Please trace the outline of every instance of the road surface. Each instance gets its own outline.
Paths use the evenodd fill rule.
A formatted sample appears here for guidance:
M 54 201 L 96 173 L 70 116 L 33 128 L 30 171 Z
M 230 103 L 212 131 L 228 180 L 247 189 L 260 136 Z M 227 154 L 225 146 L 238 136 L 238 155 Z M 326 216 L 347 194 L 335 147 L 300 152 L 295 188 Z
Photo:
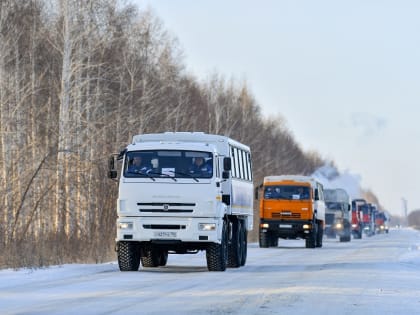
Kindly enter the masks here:
M 305 249 L 303 240 L 280 240 L 277 248 L 260 249 L 257 244 L 249 244 L 247 265 L 241 268 L 229 269 L 225 272 L 207 272 L 204 252 L 194 255 L 169 255 L 168 266 L 157 268 L 142 268 L 137 272 L 120 272 L 116 262 L 97 265 L 66 265 L 34 270 L 0 270 L 0 314 L 160 314 L 164 315 L 183 314 L 292 314 L 296 315 L 303 314 L 420 314 L 420 232 L 409 229 L 392 229 L 389 233 L 366 237 L 361 240 L 352 239 L 350 243 L 341 243 L 336 239 L 324 239 L 324 247 L 315 249 Z

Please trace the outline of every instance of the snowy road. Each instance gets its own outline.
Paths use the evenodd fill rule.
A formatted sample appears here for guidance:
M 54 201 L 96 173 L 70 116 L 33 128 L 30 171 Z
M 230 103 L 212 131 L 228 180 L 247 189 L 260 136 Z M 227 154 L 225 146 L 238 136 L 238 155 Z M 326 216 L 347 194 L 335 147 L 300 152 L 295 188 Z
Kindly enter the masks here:
M 195 314 L 324 314 L 420 314 L 420 232 L 409 229 L 397 229 L 389 233 L 344 243 L 325 238 L 323 249 L 305 249 L 303 240 L 293 241 L 280 240 L 278 248 L 259 249 L 257 244 L 249 244 L 247 266 L 237 269 L 229 269 L 225 272 L 207 272 L 204 252 L 197 255 L 170 255 L 167 267 L 142 269 L 138 272 L 120 272 L 116 263 L 96 265 L 67 265 L 40 270 L 0 271 L 0 314 Z

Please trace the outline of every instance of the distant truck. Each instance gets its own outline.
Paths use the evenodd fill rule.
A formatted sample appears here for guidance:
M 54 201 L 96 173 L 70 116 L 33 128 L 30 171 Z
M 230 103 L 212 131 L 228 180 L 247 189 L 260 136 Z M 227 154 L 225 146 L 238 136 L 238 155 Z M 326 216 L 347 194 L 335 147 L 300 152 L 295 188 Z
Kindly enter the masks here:
M 352 228 L 351 223 L 352 218 L 351 205 L 351 200 L 348 194 L 344 189 L 339 188 L 337 189 L 325 189 L 324 194 L 326 206 L 326 222 L 324 232 L 327 236 L 334 237 L 339 236 L 340 242 L 347 242 L 351 241 Z
M 363 233 L 367 235 L 367 236 L 371 236 L 375 234 L 375 222 L 376 206 L 371 203 L 367 203 L 363 205 L 361 205 L 362 214 L 363 214 L 362 220 L 363 224 Z
M 223 271 L 228 267 L 239 267 L 245 265 L 247 256 L 247 235 L 253 226 L 253 179 L 250 147 L 227 137 L 196 132 L 167 132 L 169 133 L 143 134 L 134 136 L 132 142 L 118 155 L 111 156 L 109 162 L 109 177 L 116 180 L 118 176 L 116 165 L 118 160 L 122 162 L 117 205 L 117 225 L 116 248 L 120 271 L 138 271 L 140 263 L 145 267 L 155 267 L 167 265 L 168 254 L 192 254 L 205 250 L 208 271 Z
M 389 231 L 389 217 L 387 213 L 383 211 L 379 211 L 375 217 L 375 227 L 376 233 L 388 233 Z
M 310 177 L 297 175 L 282 175 L 280 176 L 266 176 L 261 186 L 262 190 L 262 195 L 260 199 L 260 216 L 259 239 L 259 246 L 263 248 L 278 246 L 278 238 L 289 239 L 305 239 L 305 247 L 309 248 L 322 247 L 323 232 L 325 220 L 325 204 L 322 184 Z M 258 187 L 256 190 L 256 198 L 259 199 L 258 192 Z
M 363 212 L 361 208 L 361 206 L 366 204 L 367 203 L 365 199 L 364 199 L 358 198 L 360 199 L 353 199 L 352 202 L 352 222 L 351 220 L 352 228 L 352 233 L 354 238 L 357 239 L 361 239 L 363 235 Z

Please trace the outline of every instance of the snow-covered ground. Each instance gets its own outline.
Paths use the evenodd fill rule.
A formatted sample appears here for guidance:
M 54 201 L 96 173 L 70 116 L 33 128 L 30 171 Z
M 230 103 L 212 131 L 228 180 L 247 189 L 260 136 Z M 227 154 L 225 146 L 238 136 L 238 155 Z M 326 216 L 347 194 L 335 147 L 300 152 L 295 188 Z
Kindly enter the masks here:
M 207 272 L 204 252 L 194 255 L 169 255 L 168 266 L 157 268 L 142 268 L 137 272 L 120 272 L 116 262 L 96 265 L 66 265 L 34 270 L 0 270 L 0 314 L 179 314 L 295 314 L 420 314 L 420 232 L 410 229 L 393 229 L 389 233 L 344 243 L 324 238 L 324 247 L 317 249 L 305 249 L 303 240 L 286 241 L 281 239 L 277 248 L 260 249 L 257 244 L 249 244 L 247 266 L 237 269 L 229 269 L 225 272 Z

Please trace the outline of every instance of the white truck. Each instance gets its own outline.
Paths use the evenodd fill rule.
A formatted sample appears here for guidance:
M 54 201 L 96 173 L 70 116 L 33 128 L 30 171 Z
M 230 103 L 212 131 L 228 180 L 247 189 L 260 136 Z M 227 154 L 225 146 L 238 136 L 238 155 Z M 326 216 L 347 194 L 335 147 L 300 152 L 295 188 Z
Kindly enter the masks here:
M 247 256 L 247 232 L 253 229 L 253 188 L 251 154 L 249 147 L 225 136 L 207 134 L 200 132 L 168 132 L 164 133 L 134 135 L 132 143 L 118 154 L 113 154 L 109 160 L 109 177 L 119 182 L 119 192 L 117 204 L 117 226 L 116 249 L 120 271 L 138 271 L 140 263 L 145 267 L 155 267 L 167 265 L 168 254 L 193 254 L 205 249 L 208 271 L 223 271 L 228 267 L 239 267 L 245 265 Z M 117 160 L 122 162 L 120 175 L 117 169 Z M 134 165 L 141 160 L 142 166 Z
M 339 188 L 335 189 L 325 189 L 324 192 L 326 207 L 326 223 L 324 232 L 327 236 L 336 238 L 334 237 L 338 234 L 340 242 L 347 242 L 351 241 L 352 227 L 352 206 L 351 199 L 345 189 Z

